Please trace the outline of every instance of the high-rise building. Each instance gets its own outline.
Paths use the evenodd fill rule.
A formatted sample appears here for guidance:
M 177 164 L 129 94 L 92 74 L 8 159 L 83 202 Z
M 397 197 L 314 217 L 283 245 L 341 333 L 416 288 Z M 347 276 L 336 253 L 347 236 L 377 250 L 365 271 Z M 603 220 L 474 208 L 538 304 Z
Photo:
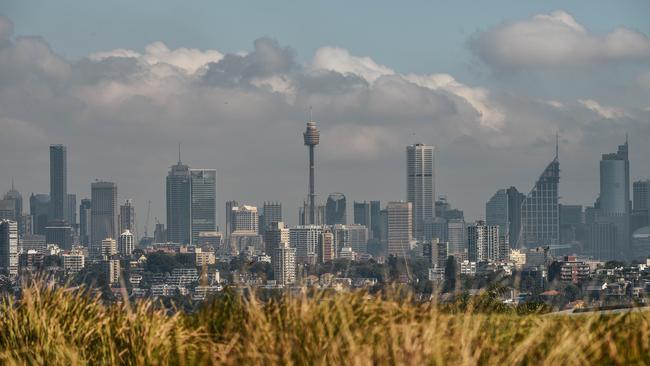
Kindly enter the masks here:
M 12 186 L 10 190 L 3 195 L 3 200 L 9 201 L 13 202 L 14 212 L 14 217 L 18 220 L 23 214 L 23 198 L 21 194 L 15 189 L 13 179 L 12 180 Z
M 65 146 L 61 145 L 50 145 L 50 196 L 51 202 L 49 220 L 65 220 L 65 213 L 67 205 L 67 150 Z
M 408 256 L 410 249 L 410 243 L 412 239 L 412 228 L 413 224 L 412 215 L 412 202 L 395 201 L 397 202 L 388 202 L 386 207 L 387 217 L 387 244 L 388 254 L 400 257 Z
M 212 169 L 190 169 L 191 181 L 191 227 L 192 243 L 197 245 L 199 232 L 216 231 L 217 227 L 216 206 L 216 170 Z
M 50 221 L 50 222 L 46 228 L 46 240 L 47 244 L 54 244 L 58 245 L 60 249 L 66 250 L 70 250 L 74 242 L 73 235 L 73 229 L 67 221 L 63 220 Z
M 253 206 L 246 205 L 242 205 L 237 207 L 233 207 L 232 212 L 232 230 L 231 234 L 237 232 L 244 232 L 252 234 L 258 234 L 259 230 L 259 219 L 257 207 Z
M 299 208 L 299 225 L 309 225 L 308 223 L 310 219 L 309 217 L 310 211 L 309 206 L 309 202 L 303 202 L 303 206 Z M 315 221 L 314 225 L 325 225 L 326 215 L 326 209 L 325 205 L 316 204 L 318 205 L 315 211 Z
M 309 156 L 309 187 L 308 196 L 309 208 L 305 214 L 305 217 L 309 219 L 308 224 L 314 224 L 316 221 L 316 205 L 315 182 L 315 146 L 319 144 L 320 132 L 316 126 L 316 124 L 311 118 L 311 110 L 310 113 L 310 120 L 307 124 L 305 132 L 303 133 L 304 141 L 304 145 L 308 146 Z
M 119 209 L 118 220 L 118 233 L 123 233 L 128 230 L 130 232 L 134 235 L 136 231 L 135 220 L 135 208 L 131 199 L 126 199 L 123 205 L 120 205 Z
M 133 252 L 134 248 L 134 235 L 128 229 L 120 234 L 117 245 L 117 250 L 121 256 L 126 257 L 130 256 Z
M 560 216 L 559 220 L 560 222 L 560 244 L 566 245 L 570 245 L 574 242 L 579 241 L 583 238 L 584 226 L 583 209 L 583 205 L 571 205 L 561 204 L 559 208 Z
M 556 153 L 555 157 L 548 165 L 542 173 L 531 190 L 522 203 L 521 210 L 521 230 L 517 242 L 513 247 L 517 248 L 524 247 L 528 248 L 541 247 L 550 247 L 553 252 L 559 244 L 559 196 L 558 189 L 560 176 L 559 161 L 556 146 Z M 513 240 L 513 236 L 509 239 Z
M 371 210 L 370 203 L 366 202 L 367 201 L 361 202 L 354 201 L 353 206 L 353 214 L 354 218 L 353 222 L 356 224 L 363 225 L 369 228 L 371 227 Z
M 103 240 L 102 239 L 100 246 L 100 256 L 104 257 L 105 258 L 109 258 L 116 254 L 117 254 L 117 243 L 115 239 L 111 238 L 107 238 Z
M 116 238 L 116 231 L 117 227 L 116 223 L 117 215 L 117 187 L 115 183 L 111 182 L 98 181 L 91 184 L 91 251 L 91 255 L 96 256 L 100 254 L 100 250 L 103 240 L 109 238 L 113 239 Z
M 366 226 L 357 224 L 353 224 L 349 225 L 346 225 L 347 235 L 347 246 L 351 247 L 354 252 L 358 254 L 364 254 L 368 252 L 367 249 L 368 234 L 369 232 Z M 341 246 L 336 249 L 340 250 Z
M 525 196 L 518 191 L 514 186 L 509 188 L 498 190 L 486 204 L 486 225 L 498 225 L 501 237 L 513 248 L 516 246 L 516 242 L 521 228 L 521 206 Z
M 15 202 L 10 200 L 0 200 L 0 219 L 10 220 L 15 221 L 17 221 L 17 217 L 15 215 Z
M 77 207 L 76 194 L 67 194 L 66 201 L 66 205 L 64 215 L 64 220 L 68 222 L 71 227 L 75 228 L 77 223 L 77 215 L 76 211 Z
M 467 235 L 466 224 L 463 219 L 452 219 L 447 222 L 447 231 L 448 253 L 449 255 L 460 258 L 467 258 Z
M 187 244 L 191 243 L 191 192 L 190 171 L 189 167 L 181 162 L 179 152 L 179 162 L 171 167 L 166 179 L 166 200 L 167 224 L 166 231 L 167 241 L 176 243 Z
M 30 214 L 33 218 L 34 233 L 38 235 L 45 235 L 45 230 L 47 226 L 49 220 L 50 204 L 50 196 L 46 194 L 34 194 L 32 193 L 30 197 Z
M 435 215 L 434 208 L 435 186 L 434 153 L 434 147 L 421 144 L 415 144 L 406 147 L 407 159 L 407 201 L 412 203 L 413 234 L 416 239 L 424 239 L 424 226 L 426 222 L 432 221 Z
M 372 233 L 372 238 L 380 241 L 386 239 L 381 237 L 381 225 L 382 227 L 380 215 L 381 209 L 381 205 L 380 201 L 370 201 L 370 226 L 368 226 Z
M 265 246 L 267 254 L 273 254 L 275 249 L 279 248 L 281 243 L 289 243 L 290 239 L 290 231 L 288 227 L 281 221 L 279 222 L 272 222 L 266 229 L 264 237 Z
M 345 225 L 347 220 L 346 213 L 346 198 L 344 194 L 340 193 L 333 193 L 328 196 L 325 208 L 326 212 L 326 225 L 333 225 L 338 224 Z
M 633 182 L 633 210 L 638 211 L 646 210 L 645 211 L 650 210 L 650 179 L 645 180 L 641 180 Z
M 283 221 L 282 212 L 282 204 L 278 202 L 264 202 L 263 207 L 263 226 L 260 222 L 260 226 L 264 227 L 260 229 L 265 232 L 267 228 L 271 227 L 273 223 L 275 223 Z
M 486 225 L 484 221 L 479 221 L 474 225 L 470 225 L 467 230 L 468 234 L 468 252 L 469 260 L 475 262 L 482 262 L 504 260 L 508 258 L 509 249 L 503 239 L 499 234 L 499 225 Z
M 226 201 L 226 205 L 225 226 L 225 235 L 228 239 L 233 230 L 233 208 L 238 207 L 239 205 L 237 201 L 231 201 Z
M 16 221 L 6 220 L 0 220 L 0 271 L 13 276 L 17 275 L 18 271 L 18 256 L 19 248 L 18 225 Z
M 320 235 L 323 231 L 323 227 L 318 225 L 301 225 L 290 228 L 290 243 L 291 247 L 296 248 L 296 261 L 299 263 L 304 263 L 315 264 L 318 257 L 318 247 L 320 239 Z
M 295 283 L 296 271 L 296 248 L 290 246 L 288 242 L 282 242 L 279 247 L 275 248 L 272 254 L 272 258 L 274 277 L 278 285 L 283 286 Z
M 331 231 L 326 229 L 326 230 L 322 232 L 319 238 L 318 253 L 318 259 L 320 263 L 325 263 L 334 260 L 336 257 L 336 248 L 334 240 L 334 235 Z
M 603 154 L 600 163 L 600 194 L 598 198 L 598 206 L 595 219 L 595 223 L 612 224 L 616 227 L 616 239 L 608 244 L 603 241 L 590 243 L 593 255 L 600 253 L 607 254 L 596 258 L 603 260 L 626 259 L 630 252 L 630 184 L 628 152 L 628 142 L 626 141 L 623 145 L 619 145 L 616 153 Z M 610 237 L 608 234 L 600 237 Z M 609 245 L 613 248 L 603 248 Z M 600 248 L 594 253 L 596 247 Z
M 90 199 L 82 199 L 80 204 L 79 211 L 79 234 L 80 244 L 85 247 L 87 247 L 90 245 L 91 237 L 91 213 L 92 207 Z

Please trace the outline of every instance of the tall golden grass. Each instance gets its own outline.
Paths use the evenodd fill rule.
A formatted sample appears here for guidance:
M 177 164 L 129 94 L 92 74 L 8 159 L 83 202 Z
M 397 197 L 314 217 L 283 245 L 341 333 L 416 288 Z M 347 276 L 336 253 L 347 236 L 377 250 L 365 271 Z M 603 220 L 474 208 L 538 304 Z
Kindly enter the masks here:
M 382 364 L 443 365 L 594 365 L 650 364 L 650 313 L 639 311 L 607 315 L 523 315 L 477 311 L 470 306 L 464 311 L 455 311 L 430 303 L 417 303 L 403 296 L 372 297 L 360 292 L 343 294 L 319 293 L 260 302 L 253 297 L 242 297 L 230 292 L 192 314 L 170 313 L 150 301 L 106 305 L 97 297 L 86 293 L 32 284 L 20 301 L 4 300 L 0 305 L 0 363 L 8 365 L 39 364 L 55 365 L 116 364 L 140 365 L 161 364 L 193 365 L 198 364 L 266 364 L 322 365 L 329 364 L 361 365 Z

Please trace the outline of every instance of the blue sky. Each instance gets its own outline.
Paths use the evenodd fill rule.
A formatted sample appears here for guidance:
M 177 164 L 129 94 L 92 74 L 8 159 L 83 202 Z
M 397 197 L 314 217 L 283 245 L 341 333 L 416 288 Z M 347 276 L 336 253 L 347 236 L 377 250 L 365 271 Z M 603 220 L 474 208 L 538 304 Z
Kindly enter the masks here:
M 513 185 L 526 193 L 553 155 L 555 132 L 560 131 L 561 178 L 560 189 L 564 202 L 592 205 L 598 194 L 598 162 L 600 154 L 613 151 L 630 134 L 632 179 L 650 176 L 650 17 L 650 1 L 455 1 L 451 2 L 307 1 L 72 1 L 0 0 L 0 129 L 10 132 L 0 134 L 0 191 L 10 188 L 9 171 L 22 192 L 47 192 L 47 146 L 53 142 L 69 145 L 70 190 L 85 198 L 94 178 L 116 180 L 121 198 L 135 198 L 141 216 L 145 201 L 152 200 L 152 216 L 164 220 L 164 175 L 175 159 L 177 142 L 182 142 L 184 160 L 194 167 L 217 168 L 219 208 L 229 198 L 256 205 L 266 200 L 281 200 L 291 224 L 306 190 L 305 153 L 300 134 L 310 105 L 323 133 L 317 152 L 317 190 L 324 201 L 329 192 L 345 192 L 349 201 L 378 199 L 384 201 L 404 199 L 404 146 L 417 141 L 436 145 L 437 193 L 448 197 L 452 205 L 464 209 L 470 219 L 482 218 L 484 204 L 497 189 Z

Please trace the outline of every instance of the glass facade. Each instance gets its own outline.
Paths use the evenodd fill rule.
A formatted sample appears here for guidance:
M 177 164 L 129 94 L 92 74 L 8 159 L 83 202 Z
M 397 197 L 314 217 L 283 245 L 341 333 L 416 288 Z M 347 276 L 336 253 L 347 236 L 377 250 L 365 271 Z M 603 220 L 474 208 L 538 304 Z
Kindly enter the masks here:
M 559 245 L 559 204 L 558 200 L 559 172 L 560 172 L 557 156 L 546 168 L 539 178 L 531 191 L 524 200 L 521 207 L 521 225 L 522 225 L 518 247 L 525 247 L 529 248 L 541 246 L 547 246 L 552 249 Z

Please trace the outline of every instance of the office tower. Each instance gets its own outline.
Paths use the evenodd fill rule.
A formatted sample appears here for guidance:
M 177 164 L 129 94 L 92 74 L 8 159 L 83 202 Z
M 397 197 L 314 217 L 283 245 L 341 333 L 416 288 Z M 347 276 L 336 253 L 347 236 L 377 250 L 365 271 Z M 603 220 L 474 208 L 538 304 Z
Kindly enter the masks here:
M 336 249 L 334 241 L 334 235 L 330 230 L 326 230 L 321 233 L 319 240 L 318 253 L 318 258 L 320 263 L 325 263 L 334 260 L 336 257 Z
M 442 195 L 437 198 L 439 199 L 435 201 L 434 206 L 435 217 L 446 217 L 446 212 L 451 209 L 451 205 L 447 202 L 447 197 L 443 195 Z
M 13 178 L 12 180 L 12 186 L 10 190 L 3 195 L 3 200 L 10 201 L 14 203 L 13 208 L 14 206 L 14 217 L 18 220 L 23 214 L 23 200 L 22 196 L 15 188 Z
M 326 215 L 326 206 L 324 205 L 317 204 L 315 215 L 315 221 L 314 225 L 325 225 Z M 303 202 L 303 206 L 299 208 L 299 225 L 308 225 L 309 219 L 309 215 L 310 211 L 308 202 Z
M 572 205 L 560 204 L 559 206 L 560 244 L 569 245 L 578 240 L 581 239 L 581 233 L 583 230 L 584 219 L 583 218 L 583 209 L 582 205 Z
M 123 205 L 119 205 L 118 224 L 118 233 L 122 233 L 128 230 L 134 235 L 136 231 L 135 222 L 135 208 L 131 199 L 126 199 Z
M 281 222 L 283 221 L 282 212 L 282 204 L 278 202 L 264 202 L 263 206 L 264 228 L 269 228 L 274 223 Z
M 333 237 L 334 253 L 338 253 L 342 247 L 349 247 L 349 235 L 348 229 L 346 225 L 337 224 L 332 226 L 328 228 L 333 233 Z
M 50 210 L 50 215 L 49 220 L 65 220 L 65 212 L 67 205 L 67 154 L 66 147 L 62 145 L 50 145 L 50 197 L 51 201 Z
M 79 234 L 80 244 L 85 247 L 87 247 L 90 245 L 91 235 L 91 213 L 92 207 L 90 199 L 82 199 L 80 204 L 79 211 Z
M 34 233 L 34 227 L 33 216 L 32 216 L 28 214 L 23 214 L 25 215 L 20 216 L 18 223 L 19 227 L 19 235 L 21 238 L 28 235 L 33 235 Z
M 435 239 L 431 242 L 425 243 L 423 247 L 423 256 L 428 259 L 430 263 L 432 268 L 445 268 L 448 255 L 447 249 L 448 243 Z
M 425 223 L 425 228 L 424 241 L 432 241 L 437 239 L 443 242 L 447 242 L 448 234 L 447 227 L 448 229 L 448 220 L 443 217 L 435 217 L 432 222 Z
M 281 221 L 279 222 L 272 222 L 266 229 L 264 237 L 265 246 L 267 254 L 273 254 L 275 249 L 279 248 L 281 243 L 289 243 L 290 239 L 290 231 L 288 227 Z
M 91 248 L 90 253 L 95 256 L 99 255 L 101 246 L 103 240 L 109 238 L 113 239 L 116 238 L 116 231 L 117 227 L 116 223 L 117 215 L 117 187 L 115 183 L 111 182 L 98 181 L 91 184 Z
M 229 237 L 232 232 L 233 222 L 233 208 L 238 207 L 239 205 L 237 201 L 231 201 L 226 201 L 226 216 L 225 214 L 226 221 L 225 234 L 226 238 L 230 238 Z
M 371 212 L 370 203 L 365 202 L 360 202 L 354 201 L 353 206 L 353 223 L 356 224 L 363 225 L 369 228 L 371 227 Z
M 411 202 L 395 201 L 397 202 L 388 202 L 386 207 L 387 217 L 387 243 L 388 255 L 403 257 L 407 256 L 410 250 L 410 243 L 412 239 L 413 225 L 412 215 L 413 211 Z
M 650 225 L 650 180 L 641 180 L 633 182 L 633 208 L 631 220 L 631 233 L 642 227 Z
M 526 196 L 519 192 L 516 188 L 511 186 L 510 188 L 498 190 L 486 204 L 486 225 L 498 225 L 500 234 L 503 239 L 508 242 L 510 247 L 514 249 L 521 227 L 521 205 Z
M 217 227 L 216 208 L 216 170 L 212 169 L 190 169 L 191 183 L 191 226 L 192 244 L 198 243 L 198 237 L 200 232 L 216 231 Z
M 517 242 L 513 247 L 519 248 L 550 247 L 553 252 L 559 244 L 559 221 L 558 188 L 560 176 L 559 162 L 556 144 L 556 154 L 554 158 L 548 165 L 542 173 L 531 190 L 522 203 L 521 210 L 521 230 Z
M 502 260 L 506 260 L 508 251 L 505 242 L 500 238 L 498 225 L 488 225 L 483 221 L 477 221 L 475 225 L 471 225 L 467 228 L 468 236 L 468 256 L 470 261 L 477 262 L 482 262 Z
M 323 231 L 323 227 L 318 225 L 301 225 L 290 228 L 290 243 L 291 247 L 296 248 L 296 261 L 300 263 L 315 264 L 318 257 L 318 252 L 317 248 L 320 240 L 320 235 Z
M 25 235 L 20 241 L 20 249 L 24 252 L 28 252 L 29 250 L 33 250 L 43 254 L 46 248 L 46 237 L 43 235 Z
M 340 193 L 333 193 L 328 196 L 325 208 L 326 212 L 326 225 L 333 225 L 338 224 L 345 225 L 347 220 L 346 215 L 346 198 L 344 194 Z
M 10 220 L 15 221 L 17 221 L 17 217 L 15 215 L 15 202 L 11 200 L 0 200 L 0 219 Z
M 183 164 L 180 159 L 180 151 L 179 154 L 179 160 L 177 164 L 171 167 L 166 179 L 166 201 L 167 223 L 166 227 L 167 233 L 167 241 L 175 243 L 188 244 L 191 242 L 191 195 L 190 170 L 188 166 Z
M 434 171 L 434 147 L 421 144 L 415 144 L 406 147 L 407 159 L 407 201 L 412 203 L 413 234 L 416 239 L 424 239 L 424 223 L 433 221 L 434 215 L 435 180 Z
M 384 208 L 379 211 L 379 234 L 380 240 L 383 246 L 385 247 L 387 246 L 388 236 L 388 214 L 386 209 Z
M 0 271 L 11 276 L 17 275 L 18 271 L 18 255 L 19 249 L 18 226 L 17 221 L 5 220 L 0 220 Z
M 66 200 L 66 204 L 64 212 L 64 220 L 68 222 L 73 229 L 76 226 L 77 222 L 76 205 L 77 207 L 76 200 L 76 194 L 67 194 Z
M 279 286 L 286 286 L 295 282 L 296 270 L 296 248 L 290 246 L 288 242 L 281 242 L 279 247 L 275 248 L 272 255 L 274 278 Z
M 38 235 L 45 235 L 45 229 L 49 220 L 48 218 L 50 209 L 50 199 L 49 195 L 45 194 L 36 194 L 36 195 L 32 193 L 30 197 L 30 214 L 33 218 L 34 233 Z
M 135 247 L 134 242 L 134 236 L 130 230 L 126 229 L 119 237 L 117 250 L 121 256 L 126 257 L 131 255 Z
M 463 219 L 452 219 L 447 222 L 447 230 L 448 252 L 449 255 L 459 258 L 463 258 L 467 259 L 467 247 L 466 224 Z
M 47 244 L 56 244 L 60 248 L 64 250 L 70 250 L 74 242 L 73 233 L 73 229 L 67 221 L 63 220 L 55 220 L 50 222 L 46 228 L 46 240 Z
M 354 252 L 358 254 L 363 254 L 367 253 L 367 244 L 369 232 L 366 226 L 357 224 L 353 224 L 351 225 L 346 225 L 347 233 L 347 246 L 351 247 Z M 340 250 L 341 246 L 336 249 Z
M 371 237 L 376 240 L 382 240 L 385 239 L 381 237 L 381 225 L 382 227 L 380 216 L 381 206 L 380 201 L 370 201 L 370 226 L 367 227 L 372 231 Z
M 304 145 L 308 146 L 309 156 L 309 189 L 308 194 L 309 208 L 306 212 L 305 217 L 309 218 L 308 224 L 312 224 L 316 223 L 316 217 L 315 182 L 315 146 L 319 144 L 320 132 L 317 128 L 315 122 L 311 120 L 311 110 L 310 113 L 310 121 L 307 123 L 306 130 L 303 134 L 304 140 Z
M 259 219 L 257 207 L 253 206 L 245 205 L 240 206 L 232 208 L 232 233 L 239 232 L 244 232 L 252 234 L 258 234 L 259 230 Z
M 619 145 L 616 153 L 603 154 L 600 163 L 600 194 L 598 198 L 598 206 L 596 212 L 595 223 L 610 224 L 615 225 L 616 239 L 608 244 L 602 241 L 591 241 L 592 255 L 601 260 L 625 260 L 630 252 L 630 185 L 628 151 L 628 142 L 626 141 L 623 145 Z M 606 238 L 611 236 L 606 235 L 601 237 Z M 603 230 L 594 229 L 598 232 Z M 608 246 L 612 248 L 604 248 Z

